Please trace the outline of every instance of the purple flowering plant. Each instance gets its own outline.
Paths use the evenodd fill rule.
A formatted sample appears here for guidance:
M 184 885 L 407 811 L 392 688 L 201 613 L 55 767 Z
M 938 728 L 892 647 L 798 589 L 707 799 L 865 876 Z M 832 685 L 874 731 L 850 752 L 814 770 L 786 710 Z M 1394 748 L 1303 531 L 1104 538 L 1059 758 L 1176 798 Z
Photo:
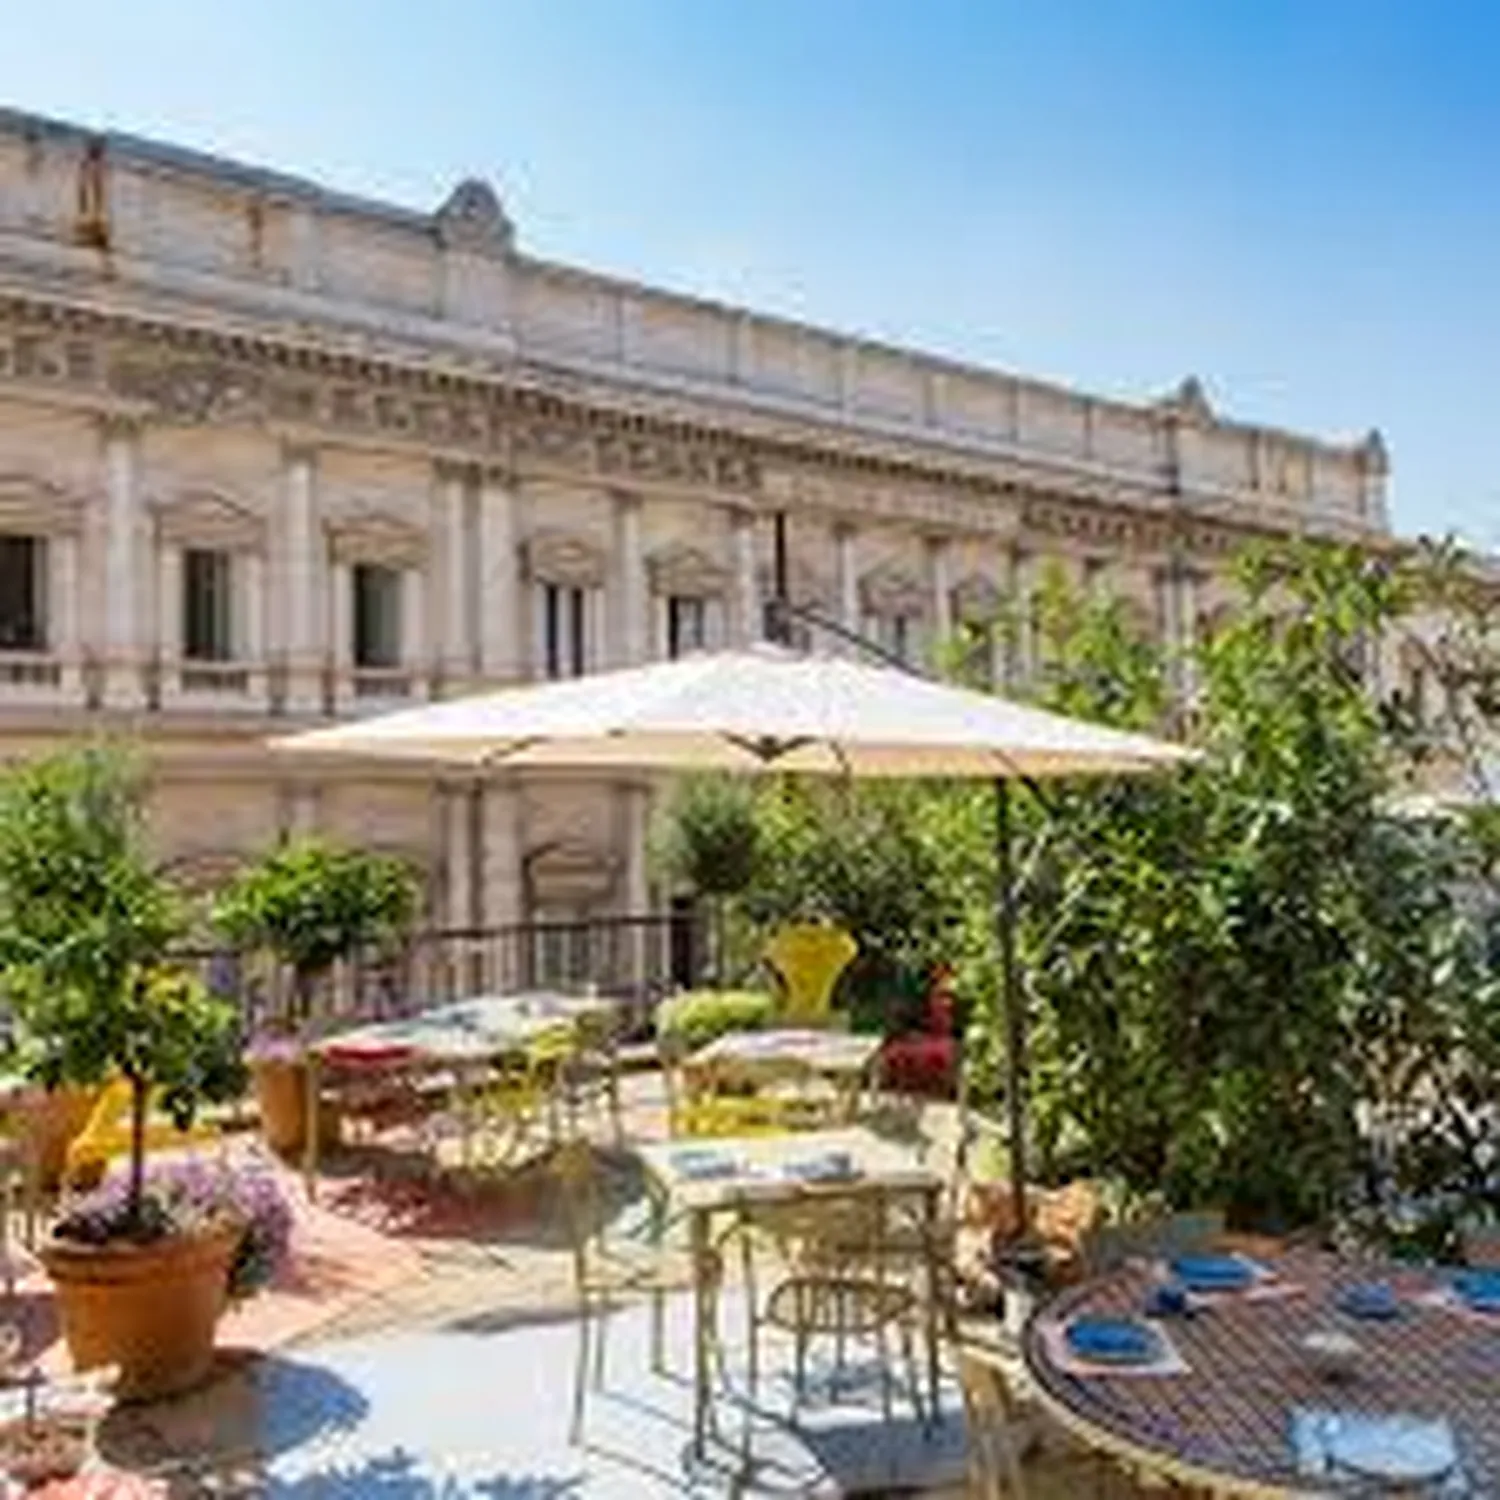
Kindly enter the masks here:
M 240 1240 L 230 1267 L 228 1291 L 232 1301 L 246 1298 L 268 1286 L 288 1255 L 293 1224 L 293 1210 L 273 1170 L 260 1160 L 237 1166 L 219 1159 L 185 1158 L 154 1166 L 145 1174 L 138 1206 L 132 1208 L 130 1175 L 115 1173 L 93 1190 L 73 1199 L 55 1229 L 58 1236 L 81 1244 L 106 1245 L 130 1233 L 132 1238 L 162 1238 L 182 1234 L 206 1233 L 229 1225 L 240 1228 Z

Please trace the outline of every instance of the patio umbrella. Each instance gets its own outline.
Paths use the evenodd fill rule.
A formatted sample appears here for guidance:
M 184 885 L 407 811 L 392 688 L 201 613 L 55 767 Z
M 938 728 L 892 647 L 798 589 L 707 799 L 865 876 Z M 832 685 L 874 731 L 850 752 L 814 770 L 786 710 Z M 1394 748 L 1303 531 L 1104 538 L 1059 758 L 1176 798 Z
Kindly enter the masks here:
M 1009 780 L 1147 772 L 1182 763 L 1193 753 L 1166 742 L 1034 709 L 999 697 L 931 681 L 890 666 L 874 666 L 839 657 L 804 655 L 769 644 L 509 689 L 272 739 L 273 749 L 305 755 L 421 760 L 473 768 L 549 767 L 988 779 L 995 783 L 1000 885 L 997 916 L 1008 1061 L 1008 1123 L 1018 1224 L 1025 1226 L 1025 1028 L 1014 949 L 1015 895 L 1011 861 Z

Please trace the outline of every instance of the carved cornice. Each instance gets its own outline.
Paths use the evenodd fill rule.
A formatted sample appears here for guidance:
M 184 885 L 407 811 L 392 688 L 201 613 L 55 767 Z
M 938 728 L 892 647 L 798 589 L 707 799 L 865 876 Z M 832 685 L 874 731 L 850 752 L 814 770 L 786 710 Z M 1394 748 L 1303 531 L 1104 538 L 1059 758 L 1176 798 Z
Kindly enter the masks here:
M 83 497 L 41 477 L 23 473 L 0 473 L 0 531 L 36 535 L 78 535 L 83 527 L 86 502 Z
M 653 553 L 648 560 L 648 568 L 653 591 L 661 595 L 706 598 L 721 596 L 728 591 L 731 578 L 730 572 L 705 552 L 689 544 L 674 542 Z
M 663 394 L 630 385 L 628 371 L 611 381 L 525 359 L 489 368 L 413 349 L 377 355 L 355 351 L 333 327 L 320 342 L 277 331 L 206 326 L 13 294 L 0 296 L 0 389 L 8 386 L 156 424 L 252 424 L 301 442 L 348 441 L 418 449 L 430 457 L 494 467 L 518 480 L 553 479 L 687 494 L 732 506 L 780 504 L 877 523 L 888 519 L 932 531 L 1013 537 L 1019 520 L 1017 494 L 1050 495 L 1045 516 L 1028 501 L 1023 522 L 1029 531 L 1062 538 L 1078 534 L 1150 551 L 1158 515 L 1174 502 L 1156 476 L 1107 475 L 1056 458 L 952 451 L 940 433 L 898 437 L 849 432 L 809 417 L 784 417 L 722 401 Z M 1275 484 L 1285 477 L 1272 440 L 1265 445 L 1267 492 L 1262 501 L 1225 496 L 1215 523 L 1231 538 L 1286 534 L 1292 517 L 1274 504 Z M 1294 525 L 1380 540 L 1380 533 L 1298 506 Z
M 177 546 L 213 548 L 235 551 L 262 551 L 266 541 L 265 518 L 249 507 L 211 489 L 188 489 L 155 503 L 153 508 L 160 537 L 166 543 Z
M 331 557 L 335 562 L 347 564 L 368 563 L 401 569 L 420 568 L 426 563 L 429 539 L 426 531 L 397 516 L 371 510 L 351 513 L 331 518 L 326 524 Z
M 603 586 L 607 573 L 607 556 L 593 540 L 573 532 L 550 529 L 536 532 L 525 542 L 524 555 L 527 574 L 533 581 L 550 583 L 565 587 L 596 588 Z

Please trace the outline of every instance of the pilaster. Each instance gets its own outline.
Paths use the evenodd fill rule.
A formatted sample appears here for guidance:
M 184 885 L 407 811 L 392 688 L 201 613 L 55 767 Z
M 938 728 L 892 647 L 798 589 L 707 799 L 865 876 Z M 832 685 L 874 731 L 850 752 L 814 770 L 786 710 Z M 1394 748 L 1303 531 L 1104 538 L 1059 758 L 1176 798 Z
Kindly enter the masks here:
M 609 639 L 603 657 L 607 666 L 622 667 L 643 664 L 649 657 L 647 578 L 641 538 L 641 500 L 634 494 L 616 494 L 613 498 L 614 548 L 613 569 L 614 607 L 606 612 L 610 620 Z
M 479 493 L 478 538 L 479 565 L 478 610 L 480 669 L 487 680 L 510 683 L 522 679 L 518 493 L 509 477 L 491 473 L 482 480 Z
M 954 631 L 952 570 L 951 566 L 952 550 L 950 542 L 942 537 L 930 539 L 927 544 L 927 564 L 931 597 L 932 623 L 929 647 L 930 664 L 935 666 L 951 640 Z
M 733 516 L 731 526 L 732 579 L 730 633 L 731 643 L 738 648 L 747 647 L 762 638 L 761 601 L 759 595 L 757 561 L 756 517 L 752 512 L 738 511 Z
M 285 625 L 284 656 L 286 675 L 286 710 L 293 714 L 317 714 L 323 707 L 324 642 L 320 637 L 322 580 L 324 572 L 324 550 L 317 521 L 316 456 L 311 449 L 289 445 L 283 455 L 284 501 L 282 535 L 278 558 Z
M 440 659 L 446 694 L 461 692 L 473 670 L 475 644 L 471 627 L 473 616 L 471 580 L 474 573 L 470 529 L 469 483 L 464 469 L 444 464 L 438 470 L 439 508 L 443 538 L 443 590 Z
M 834 531 L 835 555 L 835 581 L 838 605 L 838 622 L 844 630 L 858 635 L 862 621 L 858 567 L 858 538 L 854 526 L 841 523 Z M 841 642 L 835 649 L 838 654 L 857 654 L 851 642 Z
M 103 700 L 106 707 L 135 711 L 145 705 L 145 632 L 142 622 L 143 509 L 140 493 L 140 432 L 136 423 L 110 418 L 103 428 L 103 462 L 105 477 L 105 614 L 102 653 L 104 663 Z
M 523 806 L 519 787 L 513 780 L 498 779 L 487 782 L 481 792 L 480 898 L 482 925 L 488 929 L 517 927 L 524 919 L 522 868 L 523 836 L 522 826 Z

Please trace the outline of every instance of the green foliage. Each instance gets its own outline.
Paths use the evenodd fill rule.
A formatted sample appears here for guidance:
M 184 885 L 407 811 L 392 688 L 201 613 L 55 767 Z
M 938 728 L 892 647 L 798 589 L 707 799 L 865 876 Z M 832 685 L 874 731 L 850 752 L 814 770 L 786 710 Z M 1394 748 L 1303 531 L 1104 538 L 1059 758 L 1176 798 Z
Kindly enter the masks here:
M 185 1124 L 203 1100 L 229 1097 L 241 1086 L 235 1013 L 191 978 L 166 967 L 167 948 L 181 931 L 182 915 L 173 891 L 151 868 L 141 838 L 138 779 L 131 766 L 115 754 L 91 749 L 24 764 L 0 780 L 0 976 L 16 1021 L 16 1056 L 25 1073 L 46 1085 L 101 1083 L 117 1072 L 129 1080 L 141 1106 L 150 1090 L 158 1088 L 168 1109 Z M 132 1207 L 139 1208 L 142 1153 L 139 1138 L 132 1149 Z
M 652 832 L 652 859 L 662 877 L 700 897 L 714 898 L 734 896 L 745 890 L 755 878 L 759 853 L 759 837 L 754 790 L 747 783 L 727 777 L 707 776 L 684 778 L 659 817 Z
M 769 993 L 752 991 L 700 990 L 676 995 L 664 1002 L 657 1012 L 656 1024 L 659 1039 L 685 1053 L 693 1051 L 726 1034 L 765 1029 L 775 1014 L 775 1001 Z
M 317 838 L 284 843 L 238 875 L 222 892 L 214 908 L 214 923 L 231 942 L 243 947 L 264 947 L 291 966 L 304 982 L 363 949 L 391 944 L 406 934 L 416 910 L 417 888 L 411 872 L 400 858 L 347 848 Z

